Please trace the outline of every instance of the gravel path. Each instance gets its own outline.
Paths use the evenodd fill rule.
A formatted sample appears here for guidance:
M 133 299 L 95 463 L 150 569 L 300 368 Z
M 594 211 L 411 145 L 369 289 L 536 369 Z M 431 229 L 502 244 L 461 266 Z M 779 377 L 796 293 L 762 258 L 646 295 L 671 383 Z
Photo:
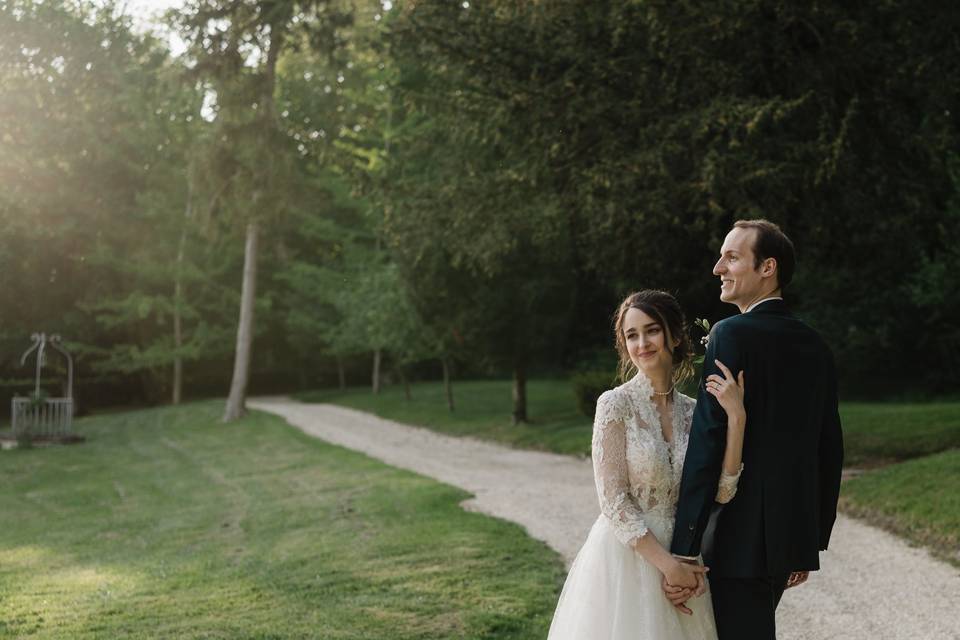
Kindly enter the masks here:
M 251 407 L 280 415 L 304 432 L 334 444 L 362 452 L 387 464 L 413 471 L 471 492 L 475 497 L 464 502 L 464 507 L 522 524 L 533 537 L 544 541 L 571 562 L 598 513 L 590 461 L 561 455 L 513 449 L 468 438 L 457 438 L 383 419 L 363 412 L 331 405 L 301 403 L 285 398 L 259 398 L 248 403 Z M 840 515 L 832 538 L 830 551 L 822 555 L 824 570 L 813 574 L 807 584 L 787 592 L 777 612 L 780 640 L 921 640 L 960 640 L 960 571 L 889 534 Z

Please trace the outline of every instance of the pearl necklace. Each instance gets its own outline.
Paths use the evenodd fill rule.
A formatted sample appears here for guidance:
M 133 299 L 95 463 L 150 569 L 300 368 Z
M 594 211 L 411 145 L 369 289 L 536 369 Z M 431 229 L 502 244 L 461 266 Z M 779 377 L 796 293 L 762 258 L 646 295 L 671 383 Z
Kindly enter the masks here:
M 673 391 L 676 385 L 672 385 L 670 389 L 668 391 L 664 392 L 659 392 L 655 390 L 653 390 L 654 395 L 663 397 L 666 396 L 670 395 Z

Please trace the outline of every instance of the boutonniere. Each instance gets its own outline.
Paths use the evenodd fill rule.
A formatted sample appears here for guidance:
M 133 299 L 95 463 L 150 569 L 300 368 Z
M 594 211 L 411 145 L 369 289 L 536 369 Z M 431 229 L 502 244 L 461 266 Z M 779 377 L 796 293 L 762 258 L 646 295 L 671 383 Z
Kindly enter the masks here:
M 710 322 L 706 319 L 697 318 L 694 322 L 694 325 L 701 329 L 705 335 L 700 340 L 700 344 L 705 348 L 708 346 L 709 342 L 711 326 Z M 694 360 L 695 365 L 702 365 L 705 354 L 696 357 Z
M 695 320 L 694 324 L 704 331 L 705 335 L 701 338 L 700 342 L 704 347 L 708 346 L 710 334 L 711 326 L 710 322 L 706 319 L 701 319 L 699 318 Z

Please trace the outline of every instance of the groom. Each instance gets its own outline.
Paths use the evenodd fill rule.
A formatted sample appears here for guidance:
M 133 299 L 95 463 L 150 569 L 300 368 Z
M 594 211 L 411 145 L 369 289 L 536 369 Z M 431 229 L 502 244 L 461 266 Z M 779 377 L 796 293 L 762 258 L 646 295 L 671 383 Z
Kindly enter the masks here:
M 721 300 L 738 306 L 742 314 L 719 322 L 712 330 L 704 362 L 703 378 L 718 372 L 715 359 L 727 365 L 735 375 L 744 370 L 746 421 L 742 471 L 737 494 L 722 510 L 714 502 L 724 451 L 727 419 L 717 400 L 701 385 L 683 472 L 671 551 L 676 557 L 694 558 L 701 553 L 707 566 L 719 640 L 775 640 L 775 610 L 785 588 L 802 584 L 810 571 L 819 569 L 818 550 L 826 550 L 836 515 L 843 455 L 835 371 L 831 352 L 818 334 L 789 312 L 781 297 L 793 274 L 795 262 L 793 244 L 778 226 L 765 220 L 738 221 L 726 237 L 713 272 L 721 281 Z

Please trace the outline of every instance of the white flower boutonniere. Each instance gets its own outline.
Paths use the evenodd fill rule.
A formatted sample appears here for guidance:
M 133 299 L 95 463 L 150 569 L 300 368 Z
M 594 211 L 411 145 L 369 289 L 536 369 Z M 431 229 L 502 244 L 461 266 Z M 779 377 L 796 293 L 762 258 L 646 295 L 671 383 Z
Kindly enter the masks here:
M 700 339 L 700 343 L 704 348 L 708 347 L 711 327 L 709 320 L 697 318 L 694 323 L 697 327 L 704 331 L 704 336 Z M 694 364 L 698 366 L 702 365 L 705 354 L 697 356 L 693 360 Z
M 711 326 L 709 320 L 697 318 L 694 324 L 700 328 L 704 331 L 705 335 L 701 338 L 700 343 L 705 347 L 708 345 L 709 341 Z

